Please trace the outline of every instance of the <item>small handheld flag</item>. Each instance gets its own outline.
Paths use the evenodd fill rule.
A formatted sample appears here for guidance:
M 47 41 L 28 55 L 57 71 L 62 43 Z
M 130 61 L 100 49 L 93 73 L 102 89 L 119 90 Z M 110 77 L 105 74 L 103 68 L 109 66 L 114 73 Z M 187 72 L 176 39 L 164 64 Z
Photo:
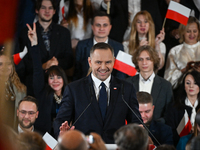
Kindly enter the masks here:
M 16 66 L 17 65 L 18 65 L 23 58 L 27 53 L 28 51 L 27 52 L 27 47 L 25 46 L 23 51 L 19 53 L 13 55 L 13 60 Z

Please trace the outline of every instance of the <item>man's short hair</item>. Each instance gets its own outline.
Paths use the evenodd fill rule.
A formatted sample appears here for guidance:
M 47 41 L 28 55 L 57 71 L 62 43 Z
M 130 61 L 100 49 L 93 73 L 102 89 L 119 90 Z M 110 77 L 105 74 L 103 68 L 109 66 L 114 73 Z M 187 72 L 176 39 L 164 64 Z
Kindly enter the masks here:
M 136 96 L 137 96 L 138 103 L 142 104 L 151 103 L 153 104 L 153 98 L 152 97 L 149 93 L 142 91 L 138 92 L 137 92 Z
M 39 11 L 40 7 L 41 9 L 42 2 L 45 0 L 36 0 L 36 4 L 35 9 Z M 56 0 L 47 0 L 50 1 L 52 5 L 54 10 L 56 10 L 57 4 Z
M 92 18 L 91 23 L 93 26 L 95 17 L 108 17 L 110 23 L 111 25 L 111 19 L 109 15 L 105 12 L 103 11 L 96 11 L 93 17 Z
M 158 55 L 158 52 L 153 48 L 151 46 L 145 45 L 146 46 L 141 46 L 136 50 L 134 51 L 133 55 L 132 60 L 135 65 L 136 69 L 139 71 L 138 61 L 139 57 L 139 56 L 143 51 L 147 51 L 149 54 L 151 60 L 153 61 L 154 65 L 154 72 L 157 72 L 160 65 L 160 59 Z
M 38 111 L 38 103 L 37 99 L 31 96 L 27 96 L 25 97 L 21 100 L 20 100 L 18 104 L 18 109 L 20 105 L 20 104 L 25 101 L 30 102 L 36 103 L 35 104 L 37 108 Z
M 120 150 L 146 150 L 148 145 L 148 134 L 146 130 L 141 127 L 137 124 L 129 124 L 122 127 L 115 132 L 114 137 L 115 142 Z
M 91 48 L 90 53 L 90 58 L 91 56 L 94 52 L 96 49 L 105 50 L 110 50 L 112 53 L 114 58 L 114 50 L 109 44 L 102 42 L 100 42 L 96 44 Z

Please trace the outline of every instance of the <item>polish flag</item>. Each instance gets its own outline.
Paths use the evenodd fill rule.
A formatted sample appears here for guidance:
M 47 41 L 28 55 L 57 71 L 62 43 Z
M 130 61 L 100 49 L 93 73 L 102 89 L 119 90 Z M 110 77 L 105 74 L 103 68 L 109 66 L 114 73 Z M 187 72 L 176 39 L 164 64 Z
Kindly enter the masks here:
M 46 149 L 47 150 L 53 150 L 57 145 L 58 143 L 47 131 L 43 137 L 42 137 L 46 144 L 47 144 Z
M 131 55 L 124 52 L 120 50 L 117 55 L 113 68 L 122 72 L 129 75 L 130 76 L 134 76 L 136 74 L 137 70 L 136 71 L 135 66 L 132 62 L 132 57 Z
M 187 111 L 185 109 L 185 111 L 184 115 L 179 124 L 177 128 L 177 131 L 180 137 L 184 136 L 189 134 L 192 128 L 192 125 L 189 118 Z
M 25 46 L 23 51 L 19 53 L 13 55 L 13 58 L 15 65 L 18 65 L 20 62 L 24 57 L 27 53 L 28 51 L 27 52 L 27 47 Z
M 172 1 L 170 1 L 170 4 L 169 4 L 166 16 L 166 18 L 174 20 L 184 25 L 187 25 L 188 20 L 190 13 L 191 9 L 188 8 L 176 2 Z

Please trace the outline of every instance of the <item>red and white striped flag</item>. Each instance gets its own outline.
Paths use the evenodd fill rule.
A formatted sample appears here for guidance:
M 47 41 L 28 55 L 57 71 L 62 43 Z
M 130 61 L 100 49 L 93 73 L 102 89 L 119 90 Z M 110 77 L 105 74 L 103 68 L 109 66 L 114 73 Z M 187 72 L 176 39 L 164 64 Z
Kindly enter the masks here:
M 130 76 L 134 76 L 136 74 L 137 70 L 136 71 L 135 66 L 132 61 L 132 57 L 131 55 L 124 52 L 120 50 L 117 55 L 113 68 L 122 72 L 129 75 Z
M 19 53 L 13 55 L 13 60 L 16 66 L 17 65 L 18 65 L 23 58 L 27 53 L 28 51 L 27 52 L 27 47 L 25 46 L 23 51 Z
M 46 149 L 47 150 L 53 150 L 57 145 L 58 143 L 47 131 L 43 137 L 42 137 L 46 144 L 47 144 Z
M 177 128 L 177 131 L 180 137 L 184 136 L 189 134 L 192 128 L 192 125 L 189 118 L 187 111 L 185 109 L 185 111 L 184 115 L 179 124 Z
M 191 9 L 188 8 L 176 2 L 172 1 L 170 1 L 170 4 L 169 4 L 166 16 L 166 18 L 174 20 L 184 25 L 187 25 L 188 20 L 190 13 Z

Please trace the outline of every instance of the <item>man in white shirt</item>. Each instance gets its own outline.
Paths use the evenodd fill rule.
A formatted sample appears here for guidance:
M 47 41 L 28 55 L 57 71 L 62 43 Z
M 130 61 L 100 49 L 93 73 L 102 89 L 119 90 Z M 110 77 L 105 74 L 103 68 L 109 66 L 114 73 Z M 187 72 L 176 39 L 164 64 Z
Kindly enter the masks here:
M 38 118 L 38 114 L 39 114 L 37 101 L 34 97 L 30 96 L 27 96 L 19 102 L 17 112 L 18 122 L 18 126 L 16 130 L 19 133 L 21 133 L 25 131 L 34 131 L 34 124 L 37 118 Z
M 138 48 L 138 49 L 133 55 L 133 62 L 135 65 L 139 73 L 138 75 L 131 77 L 128 78 L 127 81 L 133 83 L 135 87 L 137 92 L 139 91 L 143 91 L 147 92 L 152 95 L 153 99 L 153 105 L 155 106 L 153 118 L 154 120 L 158 120 L 164 123 L 165 122 L 163 118 L 166 112 L 166 111 L 173 99 L 173 95 L 171 83 L 155 74 L 157 71 L 159 67 L 159 58 L 157 52 L 152 47 L 148 46 L 142 46 Z
M 61 106 L 54 122 L 54 128 L 55 136 L 58 136 L 60 131 L 62 132 L 69 129 L 68 123 L 72 122 L 76 129 L 82 131 L 86 136 L 91 132 L 95 132 L 101 135 L 105 143 L 112 144 L 114 143 L 113 135 L 116 130 L 125 124 L 125 120 L 129 123 L 141 123 L 137 117 L 141 117 L 138 108 L 138 103 L 136 97 L 136 92 L 133 85 L 123 80 L 118 79 L 112 76 L 111 73 L 113 69 L 114 61 L 115 60 L 113 48 L 108 44 L 102 42 L 94 45 L 90 51 L 90 57 L 87 59 L 92 71 L 91 74 L 86 77 L 71 83 L 67 85 L 64 92 L 62 101 Z M 135 114 L 129 109 L 131 108 L 135 113 Z

